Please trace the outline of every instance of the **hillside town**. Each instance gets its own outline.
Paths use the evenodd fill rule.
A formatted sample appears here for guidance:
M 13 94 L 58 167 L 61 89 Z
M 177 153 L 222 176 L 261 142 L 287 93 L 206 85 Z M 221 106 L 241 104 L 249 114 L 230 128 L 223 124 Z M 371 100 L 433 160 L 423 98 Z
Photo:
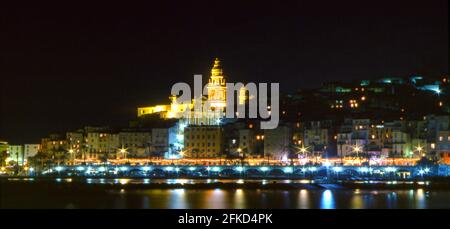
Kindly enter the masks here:
M 183 164 L 218 165 L 242 163 L 249 165 L 290 165 L 321 164 L 325 161 L 341 165 L 414 165 L 422 159 L 437 164 L 450 164 L 450 125 L 449 76 L 427 76 L 389 77 L 349 82 L 325 82 L 320 88 L 299 90 L 295 92 L 282 94 L 280 98 L 280 123 L 277 128 L 264 130 L 259 127 L 259 119 L 226 119 L 223 114 L 226 102 L 225 74 L 220 60 L 215 58 L 207 86 L 208 95 L 189 104 L 178 104 L 175 96 L 170 96 L 170 104 L 155 105 L 137 108 L 136 118 L 130 120 L 128 128 L 118 127 L 113 123 L 109 126 L 87 126 L 61 133 L 56 133 L 41 137 L 41 141 L 18 145 L 5 139 L 0 142 L 1 172 L 7 174 L 19 174 L 32 169 L 43 169 L 58 165 L 83 165 L 103 163 L 140 165 L 149 164 Z M 212 101 L 215 107 L 215 114 L 200 120 L 184 117 L 180 115 L 199 101 Z M 251 99 L 245 90 L 237 91 L 239 103 L 247 104 Z

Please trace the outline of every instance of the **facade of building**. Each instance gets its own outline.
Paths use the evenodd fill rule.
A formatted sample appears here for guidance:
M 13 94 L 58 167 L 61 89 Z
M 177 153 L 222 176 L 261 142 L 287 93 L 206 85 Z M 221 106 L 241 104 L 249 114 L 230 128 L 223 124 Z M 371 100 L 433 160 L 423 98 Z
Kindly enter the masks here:
M 256 137 L 255 133 L 253 129 L 240 129 L 239 132 L 239 153 L 245 153 L 248 155 L 255 155 L 257 152 L 255 150 Z
M 9 146 L 8 142 L 4 141 L 1 141 L 0 139 L 0 167 L 4 165 L 5 165 L 6 161 L 6 160 L 8 157 L 8 150 Z
M 216 157 L 223 156 L 224 143 L 223 138 L 223 131 L 222 127 L 218 126 L 187 126 L 184 131 L 184 148 L 185 156 L 189 158 L 211 158 Z
M 105 156 L 109 158 L 114 158 L 116 157 L 120 147 L 119 140 L 119 135 L 115 133 L 108 131 L 101 131 L 91 130 L 86 133 L 86 142 L 87 148 L 83 151 L 85 151 L 85 156 L 84 154 L 85 159 L 97 159 L 101 156 Z
M 328 129 L 306 129 L 304 133 L 304 143 L 306 147 L 309 147 L 315 151 L 321 151 L 325 149 L 329 142 Z
M 177 135 L 178 131 L 177 130 L 177 126 L 172 126 L 174 127 L 158 128 L 153 128 L 151 131 L 152 135 L 151 136 L 151 150 L 154 154 L 159 155 L 167 157 L 174 154 L 181 149 L 176 143 L 177 143 Z
M 24 152 L 24 148 L 23 145 L 9 145 L 8 150 L 8 157 L 7 162 L 12 161 L 21 165 L 25 164 Z
M 7 152 L 9 147 L 9 146 L 8 142 L 2 141 L 0 141 L 0 153 L 5 152 Z
M 304 146 L 310 148 L 311 152 L 321 154 L 330 151 L 333 145 L 334 136 L 335 136 L 331 121 L 327 120 L 322 121 L 315 121 L 309 122 L 307 126 L 304 130 L 304 137 L 303 135 Z
M 349 133 L 338 133 L 337 136 L 337 155 L 340 157 L 347 157 L 352 155 L 354 147 L 359 143 L 353 141 L 352 138 L 352 134 L 351 132 Z
M 398 130 L 394 130 L 392 133 L 392 156 L 397 157 L 411 157 L 413 150 L 411 143 L 410 135 L 408 133 Z
M 148 130 L 134 130 L 130 129 L 128 130 L 122 130 L 119 134 L 119 145 L 127 149 L 129 157 L 133 157 L 137 158 L 148 157 L 150 153 L 150 148 L 152 144 L 152 131 Z
M 291 143 L 292 136 L 291 129 L 287 126 L 279 126 L 275 129 L 264 130 L 264 156 L 274 159 L 281 160 L 287 160 L 289 155 Z
M 447 131 L 439 131 L 438 133 L 438 137 L 436 147 L 436 152 L 439 159 L 443 159 L 445 160 L 450 154 L 450 131 L 446 130 Z
M 26 144 L 22 145 L 9 145 L 8 150 L 8 158 L 6 159 L 8 162 L 12 162 L 17 163 L 22 166 L 27 164 L 28 158 L 35 156 L 40 150 L 40 144 Z
M 73 132 L 68 132 L 66 133 L 66 137 L 68 148 L 69 150 L 73 150 L 76 153 L 80 153 L 84 143 L 85 143 L 84 131 L 82 130 L 78 130 Z
M 45 138 L 41 139 L 41 151 L 49 153 L 52 152 L 60 152 L 64 151 L 68 149 L 68 144 L 66 138 L 61 136 L 57 134 L 51 134 L 50 136 Z
M 392 143 L 391 128 L 386 128 L 375 121 L 368 119 L 346 119 L 340 129 L 336 136 L 337 144 L 337 153 L 338 157 L 354 157 L 360 153 L 364 153 L 373 157 L 387 157 L 392 147 L 391 141 Z
M 33 157 L 39 153 L 41 147 L 40 144 L 24 144 L 24 156 L 26 161 L 28 157 Z

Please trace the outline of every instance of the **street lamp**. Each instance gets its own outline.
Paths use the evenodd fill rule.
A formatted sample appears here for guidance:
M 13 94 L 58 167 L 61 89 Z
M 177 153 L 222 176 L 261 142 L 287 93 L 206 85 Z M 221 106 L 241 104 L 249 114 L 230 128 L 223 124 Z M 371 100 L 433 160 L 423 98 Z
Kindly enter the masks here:
M 423 157 L 427 156 L 426 155 L 425 151 L 423 154 L 422 152 L 424 149 L 420 144 L 414 148 L 416 149 L 416 150 L 419 154 L 420 155 Z
M 305 160 L 305 161 L 302 166 L 303 166 L 303 169 L 305 169 L 304 167 L 308 161 L 308 157 L 307 157 L 309 152 L 308 149 L 310 147 L 305 147 L 302 143 L 302 146 L 301 147 L 297 147 L 298 151 L 297 153 L 298 153 L 302 154 Z M 303 174 L 305 176 L 306 174 L 307 173 Z
M 126 154 L 128 153 L 126 147 L 125 149 L 122 145 L 122 148 L 119 149 L 119 152 L 123 155 L 121 156 L 125 159 L 127 159 Z
M 72 161 L 72 165 L 76 164 L 75 163 L 75 159 L 74 154 L 75 152 L 72 148 L 68 150 L 68 151 L 71 156 Z
M 360 158 L 359 157 L 359 153 L 363 152 L 362 151 L 362 147 L 358 145 L 355 145 L 353 148 L 353 152 L 357 153 L 356 154 L 356 156 L 358 160 L 359 164 L 361 164 Z
M 300 148 L 300 152 L 303 154 L 305 154 L 309 151 L 307 150 L 308 148 L 303 146 Z
M 240 148 L 237 149 L 238 155 L 241 159 L 241 166 L 243 166 L 245 162 L 245 155 L 243 155 L 241 156 L 242 149 Z
M 302 147 L 296 147 L 298 148 L 298 152 L 302 154 L 307 161 L 307 154 L 309 153 L 308 148 L 310 147 L 305 147 L 303 144 Z

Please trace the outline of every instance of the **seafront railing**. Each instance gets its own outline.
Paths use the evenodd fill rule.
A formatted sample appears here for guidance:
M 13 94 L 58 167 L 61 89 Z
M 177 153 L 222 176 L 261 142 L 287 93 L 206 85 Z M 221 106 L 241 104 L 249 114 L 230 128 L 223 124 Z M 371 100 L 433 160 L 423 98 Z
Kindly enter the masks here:
M 270 178 L 315 178 L 320 177 L 344 179 L 363 178 L 411 178 L 437 176 L 450 176 L 450 166 L 437 165 L 433 166 L 329 166 L 325 165 L 299 166 L 248 166 L 236 165 L 208 166 L 198 165 L 194 166 L 184 165 L 107 165 L 85 165 L 63 166 L 57 166 L 40 171 L 29 171 L 29 176 L 75 176 L 98 177 L 118 176 L 127 177 L 196 177 L 201 178 L 216 177 L 231 178 L 235 177 Z

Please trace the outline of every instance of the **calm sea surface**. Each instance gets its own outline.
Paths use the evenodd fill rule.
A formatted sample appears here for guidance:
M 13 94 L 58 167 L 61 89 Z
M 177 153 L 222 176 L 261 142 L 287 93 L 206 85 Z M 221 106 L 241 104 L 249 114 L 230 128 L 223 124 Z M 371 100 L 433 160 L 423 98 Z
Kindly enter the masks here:
M 207 209 L 281 208 L 298 209 L 353 209 L 376 208 L 414 208 L 418 209 L 435 208 L 450 208 L 450 191 L 444 190 L 428 190 L 424 188 L 405 190 L 314 189 L 273 190 L 259 189 L 185 189 L 181 188 L 171 189 L 164 189 L 146 188 L 145 184 L 157 183 L 176 184 L 194 184 L 198 183 L 231 182 L 237 183 L 258 182 L 265 183 L 274 181 L 261 180 L 257 181 L 239 180 L 200 180 L 178 179 L 161 180 L 139 179 L 87 179 L 82 182 L 84 187 L 81 191 L 71 185 L 69 190 L 66 185 L 73 181 L 69 179 L 56 179 L 50 182 L 43 182 L 35 180 L 12 179 L 1 183 L 0 202 L 0 208 L 141 208 L 174 209 L 194 208 Z M 287 183 L 304 182 L 296 180 L 283 180 L 275 182 Z M 139 184 L 138 188 L 128 188 L 129 186 Z

